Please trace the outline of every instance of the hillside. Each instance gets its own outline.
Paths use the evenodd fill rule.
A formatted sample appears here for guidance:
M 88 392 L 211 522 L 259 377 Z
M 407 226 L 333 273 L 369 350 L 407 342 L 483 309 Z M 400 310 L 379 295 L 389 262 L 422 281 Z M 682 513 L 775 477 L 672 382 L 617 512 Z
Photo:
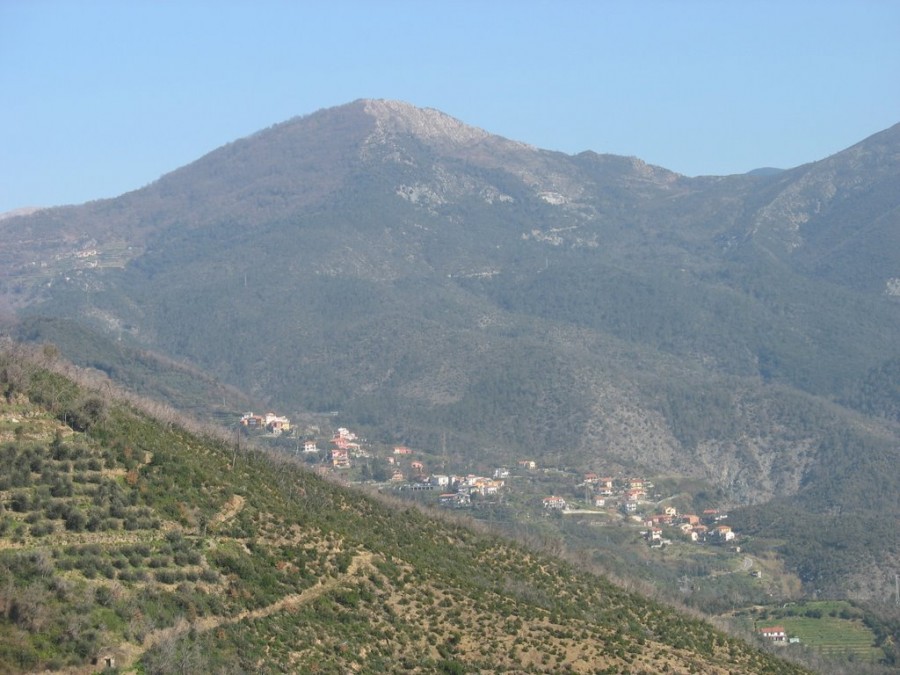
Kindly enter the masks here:
M 0 356 L 0 439 L 3 466 L 0 496 L 0 671 L 14 673 L 48 669 L 83 673 L 110 665 L 122 671 L 138 665 L 147 673 L 186 672 L 384 671 L 389 672 L 552 672 L 801 673 L 800 669 L 566 563 L 456 522 L 353 492 L 264 453 L 186 431 L 180 424 L 152 419 L 109 393 L 80 386 L 14 349 Z
M 154 354 L 196 370 L 262 404 L 293 412 L 339 413 L 340 419 L 386 441 L 443 449 L 451 460 L 490 463 L 524 455 L 582 470 L 671 472 L 709 482 L 723 493 L 729 506 L 748 505 L 746 527 L 761 531 L 769 503 L 792 516 L 786 552 L 808 588 L 846 594 L 849 579 L 870 578 L 872 568 L 893 569 L 900 549 L 897 532 L 878 525 L 900 516 L 896 467 L 900 445 L 897 390 L 891 378 L 900 357 L 900 305 L 897 292 L 900 125 L 826 159 L 773 174 L 688 178 L 632 158 L 586 152 L 571 157 L 495 136 L 436 111 L 395 102 L 364 100 L 287 121 L 227 145 L 122 197 L 0 220 L 0 288 L 22 339 L 59 343 L 68 357 L 160 393 L 142 364 L 134 374 L 122 354 Z M 842 538 L 848 565 L 835 569 L 808 540 L 821 513 L 836 514 L 853 527 Z M 879 533 L 873 555 L 861 569 L 859 531 Z M 892 593 L 889 579 L 858 591 L 880 599 Z

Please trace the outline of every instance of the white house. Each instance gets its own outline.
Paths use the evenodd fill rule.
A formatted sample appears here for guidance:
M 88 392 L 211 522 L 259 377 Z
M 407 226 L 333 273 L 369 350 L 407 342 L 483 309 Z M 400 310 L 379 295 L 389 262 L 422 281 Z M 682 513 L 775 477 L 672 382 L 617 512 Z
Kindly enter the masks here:
M 567 504 L 564 498 L 557 496 L 548 496 L 543 499 L 543 507 L 547 509 L 557 509 L 561 510 L 566 508 Z
M 762 636 L 774 642 L 782 642 L 786 641 L 786 633 L 784 627 L 779 626 L 762 627 L 759 631 Z

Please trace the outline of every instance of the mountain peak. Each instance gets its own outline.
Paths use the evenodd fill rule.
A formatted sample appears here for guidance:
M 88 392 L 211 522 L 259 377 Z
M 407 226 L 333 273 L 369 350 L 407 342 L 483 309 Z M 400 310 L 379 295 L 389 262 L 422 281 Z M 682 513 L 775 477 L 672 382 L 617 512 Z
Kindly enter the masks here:
M 419 108 L 408 103 L 399 101 L 379 99 L 371 99 L 362 101 L 365 112 L 375 119 L 377 127 L 376 135 L 380 136 L 406 133 L 427 141 L 449 142 L 460 145 L 473 144 L 489 138 L 490 134 L 482 129 L 467 125 L 459 120 L 433 108 Z

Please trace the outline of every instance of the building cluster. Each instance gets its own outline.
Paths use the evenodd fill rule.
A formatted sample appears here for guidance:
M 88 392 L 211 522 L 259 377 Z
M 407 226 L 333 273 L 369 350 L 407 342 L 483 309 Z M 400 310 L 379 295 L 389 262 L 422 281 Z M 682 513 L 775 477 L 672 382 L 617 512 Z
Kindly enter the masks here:
M 352 459 L 368 458 L 372 456 L 368 450 L 364 448 L 358 436 L 345 427 L 339 427 L 330 440 L 330 454 L 332 466 L 337 469 L 347 469 L 352 467 Z
M 440 505 L 458 507 L 470 505 L 473 496 L 484 497 L 492 497 L 497 495 L 505 485 L 505 480 L 497 478 L 490 478 L 473 474 L 463 475 L 453 475 L 433 474 L 428 479 L 428 483 L 443 491 L 438 500 Z
M 276 435 L 280 435 L 291 430 L 291 422 L 289 418 L 285 416 L 280 416 L 273 412 L 269 412 L 264 415 L 258 415 L 251 412 L 245 412 L 240 419 L 240 425 L 250 430 L 265 431 Z
M 610 508 L 617 507 L 625 513 L 635 513 L 641 503 L 645 501 L 647 494 L 647 490 L 653 488 L 653 483 L 641 477 L 617 478 L 606 476 L 601 476 L 593 472 L 584 473 L 583 485 L 592 490 L 592 506 L 599 508 Z
M 662 546 L 670 542 L 663 535 L 664 527 L 678 531 L 692 541 L 720 544 L 725 544 L 734 540 L 736 535 L 730 526 L 720 523 L 728 516 L 714 509 L 705 510 L 702 515 L 690 514 L 679 514 L 674 506 L 667 506 L 663 511 L 645 518 L 643 522 L 649 529 L 645 531 L 645 537 L 652 546 Z
M 582 485 L 590 490 L 590 504 L 597 508 L 618 508 L 627 513 L 634 513 L 646 496 L 646 490 L 653 487 L 652 483 L 642 478 L 615 479 L 607 476 L 603 477 L 593 472 L 584 473 Z M 542 503 L 544 508 L 550 510 L 565 510 L 569 508 L 567 501 L 561 496 L 551 495 L 544 498 Z

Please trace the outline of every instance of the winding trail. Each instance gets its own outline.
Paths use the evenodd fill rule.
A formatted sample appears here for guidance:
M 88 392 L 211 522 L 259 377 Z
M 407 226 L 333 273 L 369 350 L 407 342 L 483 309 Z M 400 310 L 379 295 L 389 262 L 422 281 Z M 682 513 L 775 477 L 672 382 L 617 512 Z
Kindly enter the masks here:
M 361 568 L 370 566 L 374 555 L 369 552 L 359 552 L 353 558 L 345 573 L 328 578 L 305 590 L 300 593 L 288 595 L 267 606 L 252 610 L 245 610 L 233 616 L 212 616 L 200 617 L 191 622 L 183 619 L 173 626 L 152 631 L 145 638 L 142 644 L 124 643 L 108 651 L 116 655 L 116 667 L 124 671 L 132 668 L 146 651 L 168 640 L 176 639 L 190 631 L 204 632 L 249 619 L 253 620 L 267 617 L 278 612 L 291 611 L 314 600 L 356 577 Z M 65 671 L 70 674 L 94 672 L 94 668 Z
M 220 512 L 215 515 L 211 524 L 218 525 L 233 519 L 244 507 L 245 503 L 245 499 L 243 496 L 235 494 L 229 500 Z

